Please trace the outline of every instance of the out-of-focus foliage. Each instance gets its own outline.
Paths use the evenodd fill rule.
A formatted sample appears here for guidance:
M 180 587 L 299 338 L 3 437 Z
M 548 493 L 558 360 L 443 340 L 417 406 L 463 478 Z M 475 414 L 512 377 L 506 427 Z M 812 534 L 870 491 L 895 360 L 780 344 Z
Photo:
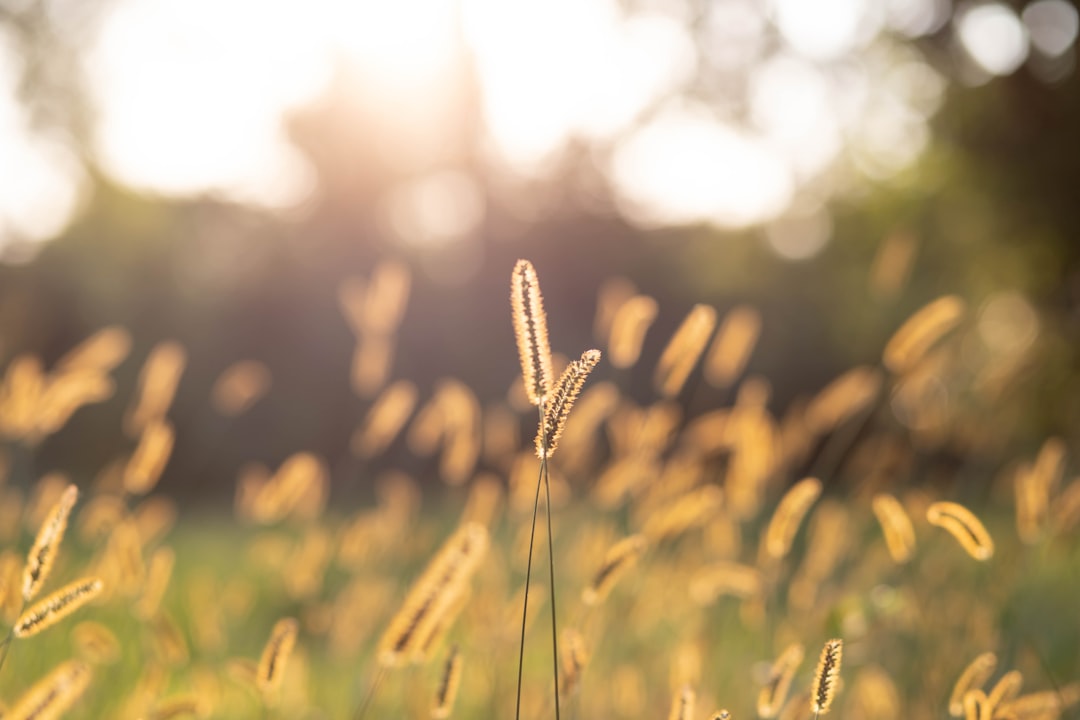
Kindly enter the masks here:
M 1006 348 L 971 359 L 969 348 L 1009 330 L 1015 303 L 974 320 L 964 299 L 948 294 L 923 307 L 895 329 L 874 365 L 857 366 L 775 415 L 766 377 L 746 374 L 761 348 L 747 328 L 748 307 L 724 316 L 699 303 L 673 336 L 648 334 L 641 358 L 617 369 L 601 361 L 573 406 L 544 476 L 532 440 L 538 422 L 520 380 L 502 397 L 485 398 L 461 380 L 442 380 L 432 392 L 419 391 L 392 359 L 411 283 L 403 265 L 386 263 L 338 288 L 338 309 L 354 346 L 352 394 L 344 376 L 337 383 L 363 411 L 348 448 L 336 456 L 294 451 L 280 462 L 251 462 L 227 482 L 233 506 L 183 507 L 161 490 L 162 470 L 206 466 L 205 449 L 230 443 L 229 429 L 275 398 L 273 373 L 254 361 L 231 365 L 208 395 L 193 393 L 185 373 L 201 360 L 178 342 L 158 342 L 139 361 L 133 388 L 111 385 L 138 340 L 118 325 L 104 329 L 47 365 L 28 353 L 10 362 L 0 383 L 0 629 L 0 695 L 13 718 L 47 707 L 67 718 L 226 717 L 334 718 L 398 713 L 458 717 L 510 714 L 521 621 L 525 626 L 523 717 L 549 716 L 553 702 L 545 573 L 525 577 L 539 480 L 549 482 L 559 626 L 561 703 L 568 715 L 651 718 L 680 703 L 727 709 L 744 717 L 812 717 L 810 688 L 823 684 L 834 712 L 858 718 L 960 716 L 976 702 L 1003 714 L 1062 719 L 1080 703 L 1076 616 L 1080 481 L 1073 476 L 1074 451 L 1058 436 L 996 464 L 1023 429 L 1008 412 L 1008 385 L 1023 357 Z M 118 454 L 108 463 L 42 474 L 38 464 L 51 459 L 48 437 L 69 435 L 95 410 Z M 626 283 L 605 286 L 594 322 L 600 346 L 621 344 L 620 305 L 634 304 Z M 844 643 L 838 670 L 794 659 L 783 672 L 777 657 L 810 658 L 834 638 Z M 440 702 L 443 666 L 459 652 L 462 662 L 456 702 Z M 188 405 L 203 412 L 201 445 L 172 428 Z M 555 351 L 568 346 L 550 285 L 545 285 Z M 639 375 L 653 388 L 631 394 L 622 380 Z M 977 660 L 987 671 L 971 682 L 964 668 Z M 540 304 L 533 294 L 522 317 L 533 319 Z M 492 302 L 506 305 L 506 282 Z M 358 484 L 375 493 L 357 501 Z M 537 398 L 550 414 L 560 405 Z
M 582 717 L 660 717 L 691 686 L 701 714 L 722 706 L 750 718 L 779 653 L 800 642 L 808 659 L 832 636 L 845 639 L 837 717 L 941 717 L 964 666 L 986 651 L 998 655 L 985 703 L 1006 671 L 1023 672 L 1022 693 L 1054 719 L 1077 698 L 1077 449 L 1080 445 L 1080 135 L 1075 9 L 1063 2 L 774 2 L 520 3 L 479 2 L 386 3 L 277 4 L 0 0 L 0 629 L 22 627 L 0 665 L 0 698 L 6 711 L 48 672 L 82 698 L 69 717 L 258 716 L 346 718 L 376 683 L 372 714 L 427 713 L 452 643 L 464 658 L 457 717 L 509 715 L 536 473 L 534 408 L 527 404 L 514 351 L 507 278 L 518 257 L 530 257 L 543 280 L 557 372 L 586 347 L 603 350 L 550 463 L 556 573 L 567 712 Z M 463 518 L 488 528 L 487 551 L 438 603 L 408 589 Z M 525 666 L 527 717 L 551 713 L 546 587 L 534 571 Z M 408 662 L 379 641 L 407 596 L 410 608 L 439 609 L 413 670 L 377 667 Z M 297 49 L 328 26 L 352 43 L 318 75 Z M 82 491 L 59 553 L 40 552 L 63 522 L 47 523 L 70 481 Z M 795 674 L 788 718 L 808 716 L 809 660 Z M 52 569 L 41 593 L 21 594 L 28 565 Z M 164 158 L 175 175 L 150 177 L 133 158 Z M 700 336 L 664 353 L 686 317 Z M 292 84 L 309 69 L 321 78 L 313 94 Z M 229 145 L 257 149 L 238 170 Z M 84 590 L 48 600 L 69 582 Z M 961 510 L 969 506 L 993 541 Z
M 507 264 L 523 254 L 550 270 L 553 308 L 583 319 L 605 280 L 622 274 L 660 303 L 655 333 L 670 330 L 693 301 L 707 301 L 722 310 L 747 302 L 762 311 L 764 330 L 751 370 L 771 378 L 777 408 L 855 363 L 873 361 L 886 336 L 914 309 L 940 294 L 959 293 L 994 332 L 995 347 L 1031 344 L 1011 387 L 1019 450 L 1050 431 L 1073 436 L 1077 423 L 1077 215 L 1074 189 L 1080 181 L 1077 75 L 1069 70 L 1075 44 L 1050 57 L 1045 20 L 1063 14 L 1059 30 L 1068 41 L 1068 12 L 1044 0 L 989 15 L 1026 32 L 1020 66 L 994 78 L 977 41 L 981 19 L 964 6 L 950 15 L 921 3 L 897 3 L 882 16 L 853 3 L 874 32 L 832 54 L 790 2 L 765 12 L 735 3 L 621 9 L 619 17 L 684 34 L 697 58 L 691 74 L 628 123 L 624 136 L 646 129 L 675 95 L 711 108 L 729 126 L 765 133 L 748 118 L 769 78 L 788 78 L 793 63 L 842 94 L 869 82 L 886 88 L 900 76 L 912 102 L 926 102 L 924 120 L 898 138 L 926 137 L 910 161 L 887 173 L 871 172 L 870 146 L 887 155 L 889 144 L 860 145 L 854 124 L 832 163 L 797 186 L 790 207 L 759 226 L 734 231 L 714 222 L 640 223 L 611 169 L 623 136 L 574 135 L 544 160 L 544 173 L 522 175 L 491 149 L 501 132 L 489 105 L 499 97 L 491 72 L 492 37 L 514 38 L 518 28 L 509 17 L 476 30 L 486 5 L 465 3 L 466 40 L 448 104 L 429 123 L 443 128 L 438 153 L 391 141 L 377 111 L 384 98 L 354 64 L 342 63 L 319 99 L 292 114 L 290 136 L 313 172 L 314 192 L 296 209 L 262 210 L 209 196 L 177 200 L 122 188 L 102 167 L 95 134 L 104 120 L 86 75 L 74 71 L 114 12 L 114 4 L 7 3 L 0 18 L 21 70 L 16 86 L 34 127 L 64 136 L 86 170 L 85 193 L 69 227 L 25 262 L 0 266 L 0 350 L 6 358 L 31 350 L 48 361 L 96 328 L 118 323 L 134 332 L 137 358 L 160 340 L 177 339 L 191 354 L 175 423 L 189 442 L 200 442 L 205 403 L 218 374 L 240 359 L 263 361 L 274 379 L 274 392 L 222 446 L 205 449 L 206 465 L 175 470 L 193 492 L 220 485 L 248 457 L 278 457 L 302 446 L 332 453 L 346 446 L 358 410 L 329 378 L 346 378 L 353 341 L 336 311 L 335 289 L 350 276 L 368 274 L 378 256 L 399 256 L 413 271 L 412 293 L 394 355 L 395 374 L 428 388 L 444 374 L 462 378 L 486 398 L 504 392 L 512 376 L 489 368 L 507 366 L 506 309 L 495 303 Z M 100 429 L 108 409 L 76 436 L 51 440 L 48 457 L 100 465 L 112 451 Z M 9 227 L 3 241 L 9 259 L 30 256 Z M 565 339 L 582 345 L 590 328 L 583 322 L 564 326 Z M 545 82 L 570 82 L 552 53 Z M 695 197 L 716 181 L 703 175 L 683 192 Z M 121 386 L 135 381 L 130 363 L 118 372 Z M 462 235 L 429 236 L 462 221 Z M 593 28 L 586 11 L 567 27 Z M 744 47 L 733 40 L 740 26 L 754 42 Z M 465 317 L 479 330 L 460 332 Z M 394 164 L 398 151 L 416 160 Z M 191 107 L 192 118 L 213 108 Z M 401 129 L 421 119 L 401 117 Z M 632 375 L 629 391 L 645 384 Z

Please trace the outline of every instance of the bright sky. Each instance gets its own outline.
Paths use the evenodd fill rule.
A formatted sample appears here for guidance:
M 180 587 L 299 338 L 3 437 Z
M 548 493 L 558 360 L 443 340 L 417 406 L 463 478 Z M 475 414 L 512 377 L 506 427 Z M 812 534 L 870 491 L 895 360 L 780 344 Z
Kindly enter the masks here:
M 725 229 L 765 224 L 768 245 L 789 260 L 812 256 L 826 244 L 832 227 L 821 205 L 836 177 L 889 178 L 915 161 L 928 142 L 926 121 L 939 105 L 945 82 L 912 49 L 882 38 L 883 30 L 913 37 L 937 30 L 950 18 L 945 0 L 727 0 L 706 4 L 706 17 L 692 24 L 689 0 L 659 0 L 632 14 L 613 0 L 117 0 L 88 51 L 87 74 L 98 121 L 92 150 L 107 173 L 131 187 L 170 196 L 212 195 L 272 207 L 292 207 L 314 191 L 314 173 L 284 135 L 282 116 L 324 94 L 342 62 L 357 97 L 376 112 L 380 135 L 408 167 L 430 167 L 454 104 L 455 77 L 470 59 L 478 79 L 488 159 L 522 180 L 544 176 L 570 141 L 584 142 L 627 217 L 647 227 L 705 222 Z M 0 38 L 0 250 L 13 239 L 42 239 L 57 234 L 77 209 L 85 177 L 63 138 L 33 130 L 14 98 L 20 63 L 12 44 Z M 1033 52 L 1052 59 L 1070 52 L 1077 37 L 1077 11 L 1063 0 L 1034 0 L 1019 14 L 999 2 L 968 4 L 953 20 L 952 35 L 979 78 L 1014 72 Z M 443 245 L 467 235 L 483 218 L 481 195 L 470 179 L 444 167 L 389 192 L 386 202 L 390 223 L 407 242 Z M 773 22 L 782 42 L 769 40 Z M 682 91 L 700 90 L 692 101 Z
M 48 238 L 61 231 L 77 208 L 85 179 L 77 160 L 64 138 L 52 133 L 41 133 L 32 131 L 28 115 L 15 98 L 22 66 L 14 40 L 0 31 L 0 169 L 0 258 L 8 238 Z M 16 248 L 7 253 L 9 259 L 18 260 L 27 256 Z

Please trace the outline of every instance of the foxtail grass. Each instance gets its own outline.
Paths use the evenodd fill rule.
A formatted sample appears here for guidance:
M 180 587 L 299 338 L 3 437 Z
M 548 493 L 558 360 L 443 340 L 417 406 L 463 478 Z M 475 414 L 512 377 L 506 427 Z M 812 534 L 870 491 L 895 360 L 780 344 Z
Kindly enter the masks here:
M 525 390 L 530 403 L 537 406 L 539 423 L 535 444 L 540 463 L 530 533 L 523 607 L 515 713 L 515 719 L 520 720 L 521 698 L 528 599 L 541 485 L 545 492 L 548 545 L 554 698 L 556 720 L 561 718 L 559 686 L 560 682 L 553 539 L 551 512 L 552 504 L 548 463 L 557 446 L 570 411 L 586 379 L 600 359 L 600 350 L 586 350 L 578 360 L 571 362 L 554 385 L 552 381 L 552 363 L 546 316 L 537 276 L 532 264 L 526 260 L 518 260 L 511 277 L 511 301 L 512 317 Z
M 779 713 L 787 698 L 793 678 L 804 657 L 804 646 L 799 643 L 793 643 L 787 647 L 773 663 L 770 669 L 768 680 L 760 692 L 757 701 L 757 711 L 759 718 L 774 718 Z
M 872 509 L 881 527 L 888 551 L 894 562 L 901 564 L 908 562 L 914 553 L 916 542 L 916 538 L 913 525 L 907 513 L 898 499 L 892 495 L 882 493 L 874 496 L 872 503 Z
M 991 652 L 986 652 L 977 656 L 963 671 L 952 688 L 948 703 L 948 713 L 954 717 L 962 717 L 964 713 L 964 696 L 971 690 L 981 688 L 993 673 L 997 665 L 997 656 Z
M 842 659 L 842 650 L 843 642 L 839 639 L 828 640 L 823 648 L 815 674 L 811 694 L 811 709 L 814 713 L 815 720 L 821 715 L 827 713 L 831 707 L 838 687 L 839 675 Z
M 452 711 L 461 680 L 462 666 L 462 656 L 459 649 L 456 645 L 451 650 L 444 667 L 431 715 L 434 720 L 441 720 L 449 717 Z
M 957 503 L 941 501 L 931 504 L 927 511 L 927 520 L 932 524 L 940 527 L 950 533 L 970 556 L 979 561 L 989 560 L 994 555 L 994 543 L 982 522 L 967 508 Z

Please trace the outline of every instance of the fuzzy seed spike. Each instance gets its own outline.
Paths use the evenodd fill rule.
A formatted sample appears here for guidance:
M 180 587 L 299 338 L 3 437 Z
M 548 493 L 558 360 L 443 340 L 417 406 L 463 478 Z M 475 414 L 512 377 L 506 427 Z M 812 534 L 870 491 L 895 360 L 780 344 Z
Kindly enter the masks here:
M 553 375 L 550 346 L 548 336 L 546 315 L 536 272 L 528 260 L 518 260 L 513 270 L 511 298 L 513 324 L 522 368 L 525 390 L 531 404 L 539 406 L 551 392 Z
M 69 516 L 78 498 L 78 488 L 74 485 L 68 485 L 44 521 L 29 553 L 23 575 L 22 592 L 23 600 L 28 601 L 35 596 L 48 576 L 65 533 Z
M 282 618 L 275 623 L 268 641 L 262 653 L 256 672 L 256 684 L 265 697 L 269 698 L 281 684 L 286 665 L 294 647 L 299 627 L 296 618 Z
M 30 637 L 50 627 L 75 611 L 98 595 L 105 585 L 99 578 L 83 578 L 72 583 L 49 595 L 22 613 L 12 629 L 13 636 L 17 638 Z
M 536 451 L 539 458 L 551 457 L 556 449 L 571 409 L 589 375 L 601 358 L 601 351 L 594 349 L 584 351 L 579 360 L 571 362 L 561 376 L 553 395 L 546 403 L 545 410 L 536 438 Z
M 823 648 L 815 674 L 811 694 L 811 710 L 815 713 L 815 717 L 827 713 L 831 707 L 837 688 L 842 658 L 842 648 L 843 642 L 840 638 L 828 640 Z

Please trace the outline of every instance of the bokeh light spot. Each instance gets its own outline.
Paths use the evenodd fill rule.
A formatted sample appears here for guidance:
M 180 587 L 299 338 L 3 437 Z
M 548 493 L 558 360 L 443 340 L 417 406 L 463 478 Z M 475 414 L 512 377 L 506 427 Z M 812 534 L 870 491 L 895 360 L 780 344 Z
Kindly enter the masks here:
M 685 224 L 705 222 L 724 227 L 742 227 L 766 220 L 783 211 L 793 192 L 791 172 L 784 160 L 761 139 L 727 126 L 712 118 L 706 109 L 690 106 L 668 108 L 618 146 L 613 160 L 612 177 L 624 211 L 633 219 L 644 224 Z
M 1032 45 L 1039 51 L 1050 57 L 1058 57 L 1070 49 L 1075 43 L 1080 25 L 1077 8 L 1061 0 L 1037 0 L 1028 5 L 1022 12 L 1022 20 L 1028 32 Z
M 830 214 L 824 207 L 819 205 L 812 208 L 794 210 L 769 223 L 765 228 L 766 241 L 775 254 L 786 260 L 797 261 L 810 259 L 822 251 L 832 235 L 833 226 Z
M 441 171 L 404 185 L 393 191 L 387 199 L 385 210 L 395 233 L 404 243 L 420 247 L 438 247 L 448 245 L 467 237 L 475 231 L 484 217 L 484 200 L 480 189 L 470 177 L 457 171 Z
M 177 0 L 127 0 L 116 5 L 106 19 L 88 61 L 88 72 L 99 115 L 96 145 L 103 166 L 112 176 L 132 186 L 170 195 L 193 195 L 212 190 L 232 199 L 274 206 L 291 205 L 303 200 L 311 189 L 311 178 L 282 128 L 282 113 L 312 98 L 325 83 L 329 67 L 317 57 L 301 8 L 285 4 L 269 6 L 247 0 L 181 2 Z
M 971 59 L 983 70 L 993 75 L 1009 75 L 1022 65 L 1028 55 L 1028 39 L 1025 27 L 1012 9 L 1002 3 L 988 3 L 967 8 L 958 13 L 956 22 L 959 40 Z
M 977 327 L 979 335 L 985 345 L 992 353 L 1010 356 L 1021 354 L 1027 350 L 1038 336 L 1040 323 L 1036 312 L 1030 303 L 1020 293 L 1009 291 L 996 294 L 989 298 L 980 310 Z
M 0 32 L 0 160 L 4 168 L 0 176 L 0 259 L 10 262 L 31 259 L 35 245 L 54 236 L 65 228 L 76 209 L 83 194 L 86 178 L 74 153 L 64 139 L 32 127 L 28 113 L 18 99 L 18 83 L 22 68 L 12 40 Z
M 807 57 L 824 60 L 838 57 L 867 42 L 875 36 L 883 20 L 878 3 L 861 0 L 820 0 L 816 2 L 806 2 L 802 0 L 774 0 L 775 19 L 782 36 L 795 51 Z

